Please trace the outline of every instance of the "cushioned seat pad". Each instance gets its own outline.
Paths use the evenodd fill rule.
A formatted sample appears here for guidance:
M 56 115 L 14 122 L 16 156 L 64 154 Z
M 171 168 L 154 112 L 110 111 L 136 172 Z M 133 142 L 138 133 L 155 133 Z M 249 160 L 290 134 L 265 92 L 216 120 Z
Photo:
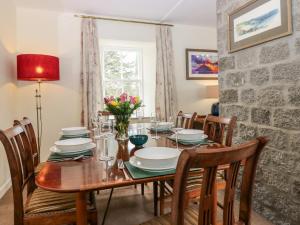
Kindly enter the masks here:
M 57 193 L 44 190 L 37 188 L 32 194 L 31 198 L 28 199 L 29 201 L 26 206 L 25 211 L 26 214 L 33 214 L 49 212 L 56 211 L 75 209 L 76 205 L 75 206 L 76 194 L 72 193 Z

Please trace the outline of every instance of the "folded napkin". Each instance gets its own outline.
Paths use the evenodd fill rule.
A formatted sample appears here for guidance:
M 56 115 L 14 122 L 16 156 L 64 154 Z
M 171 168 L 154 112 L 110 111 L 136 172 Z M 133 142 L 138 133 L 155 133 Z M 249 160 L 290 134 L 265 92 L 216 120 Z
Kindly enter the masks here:
M 49 157 L 48 160 L 48 161 L 57 162 L 62 161 L 66 161 L 74 159 L 74 158 L 82 155 L 84 159 L 87 158 L 91 157 L 93 156 L 93 152 L 92 150 L 88 150 L 88 151 L 77 153 L 79 154 L 74 153 L 73 155 L 73 153 L 70 155 L 63 155 L 55 153 L 52 152 Z

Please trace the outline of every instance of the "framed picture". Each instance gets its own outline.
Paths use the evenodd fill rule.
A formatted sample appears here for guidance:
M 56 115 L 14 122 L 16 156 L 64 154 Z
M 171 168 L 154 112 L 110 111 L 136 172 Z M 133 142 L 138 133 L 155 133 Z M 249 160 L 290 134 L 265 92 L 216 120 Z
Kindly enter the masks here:
M 288 35 L 292 33 L 292 21 L 291 4 L 291 0 L 255 0 L 250 2 L 238 9 L 233 12 L 229 15 L 229 51 L 233 52 L 253 46 L 278 38 Z
M 218 54 L 216 50 L 196 49 L 186 49 L 186 79 L 189 80 L 209 80 L 218 79 Z

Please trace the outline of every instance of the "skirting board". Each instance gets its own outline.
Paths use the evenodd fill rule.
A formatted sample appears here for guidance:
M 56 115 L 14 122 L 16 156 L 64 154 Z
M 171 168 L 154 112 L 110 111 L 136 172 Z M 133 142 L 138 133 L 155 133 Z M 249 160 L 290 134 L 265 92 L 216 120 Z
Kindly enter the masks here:
M 11 186 L 11 179 L 8 179 L 4 184 L 0 186 L 0 199 L 3 197 L 10 188 Z

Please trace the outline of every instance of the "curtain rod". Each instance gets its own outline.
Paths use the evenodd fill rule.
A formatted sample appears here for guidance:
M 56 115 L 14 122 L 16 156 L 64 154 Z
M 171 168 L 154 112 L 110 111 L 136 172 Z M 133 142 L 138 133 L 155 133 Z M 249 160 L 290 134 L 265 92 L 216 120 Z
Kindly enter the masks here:
M 170 27 L 174 26 L 173 24 L 169 24 L 154 22 L 141 21 L 137 20 L 125 19 L 116 18 L 108 17 L 92 16 L 84 15 L 80 15 L 76 14 L 73 16 L 81 18 L 87 18 L 103 20 L 115 21 L 122 22 L 135 23 L 142 24 L 155 25 L 170 26 Z

